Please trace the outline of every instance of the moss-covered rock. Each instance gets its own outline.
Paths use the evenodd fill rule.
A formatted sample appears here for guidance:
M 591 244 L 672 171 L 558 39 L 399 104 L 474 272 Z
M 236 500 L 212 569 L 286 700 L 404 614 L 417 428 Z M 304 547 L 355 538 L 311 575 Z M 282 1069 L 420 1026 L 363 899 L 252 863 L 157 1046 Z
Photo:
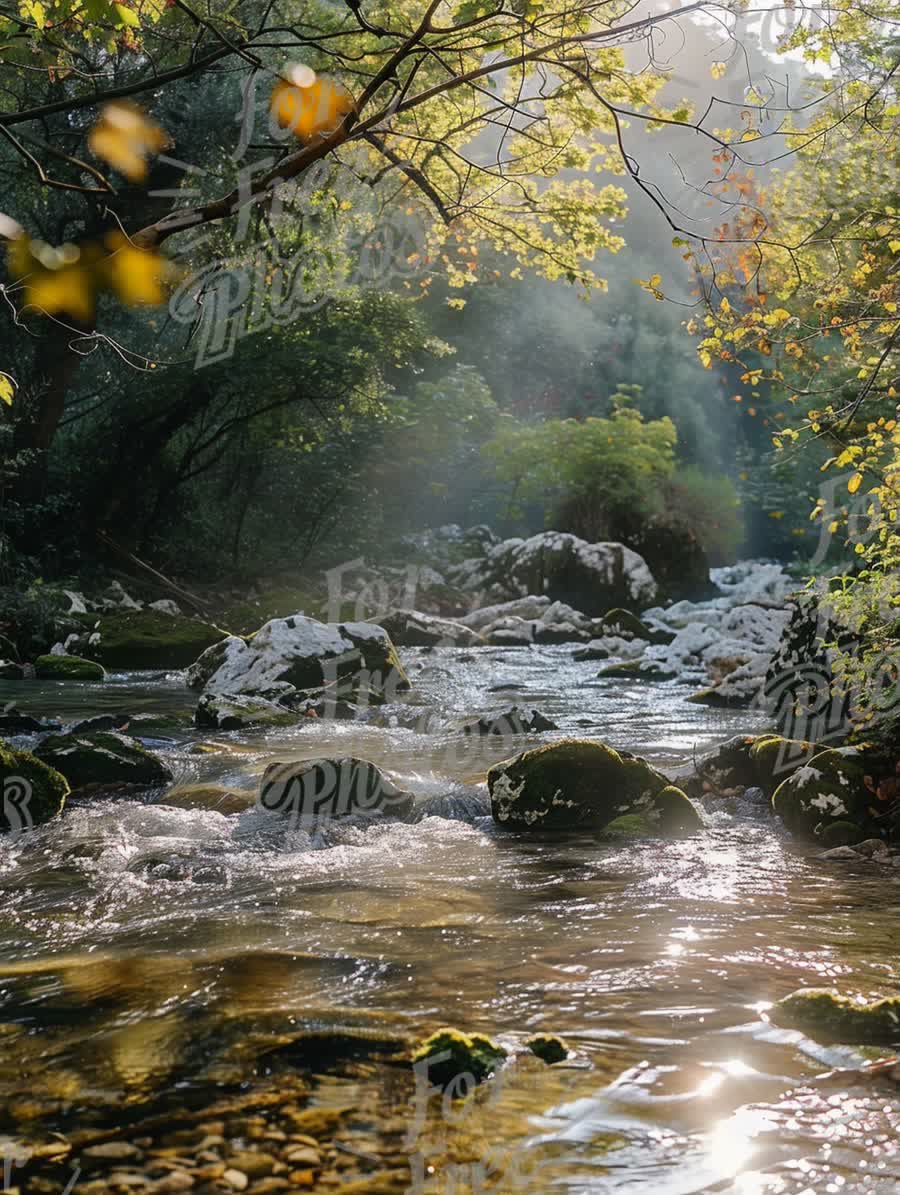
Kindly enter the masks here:
M 35 674 L 38 679 L 74 679 L 86 681 L 103 681 L 106 676 L 105 670 L 99 663 L 78 656 L 47 654 L 38 657 L 34 662 Z
M 652 823 L 658 833 L 678 833 L 702 828 L 702 818 L 687 796 L 644 760 L 616 750 L 604 743 L 592 740 L 570 739 L 525 752 L 490 769 L 488 776 L 493 818 L 501 825 L 519 828 L 558 830 L 581 828 L 601 829 L 624 814 L 638 814 Z
M 859 842 L 861 831 L 858 824 L 848 821 L 833 821 L 823 828 L 819 836 L 820 841 L 823 847 L 828 848 L 851 846 Z
M 47 738 L 35 748 L 35 755 L 62 774 L 74 789 L 90 785 L 134 784 L 148 786 L 169 782 L 172 778 L 171 772 L 157 757 L 135 740 L 122 734 L 96 732 L 83 735 L 58 735 Z
M 548 1064 L 553 1064 L 565 1060 L 568 1056 L 570 1051 L 563 1040 L 557 1036 L 546 1034 L 537 1034 L 528 1039 L 525 1044 L 532 1054 Z
M 889 1046 L 900 1043 L 900 996 L 888 997 L 881 1000 L 865 1003 L 840 995 L 835 989 L 802 989 L 779 1001 L 770 1012 L 770 1019 L 778 1026 L 798 1030 L 817 1040 L 830 1043 L 881 1045 Z
M 204 694 L 200 699 L 194 715 L 195 724 L 198 728 L 226 730 L 233 730 L 252 727 L 273 727 L 293 725 L 300 721 L 298 713 L 272 701 L 246 695 Z
M 791 832 L 799 836 L 810 838 L 822 833 L 833 822 L 843 821 L 856 824 L 860 831 L 859 838 L 866 837 L 864 831 L 871 819 L 868 808 L 873 798 L 866 785 L 867 768 L 860 748 L 831 748 L 817 754 L 790 775 L 777 787 L 772 798 L 772 808 Z
M 603 827 L 603 834 L 604 838 L 619 839 L 653 837 L 658 836 L 658 830 L 654 823 L 642 815 L 638 814 L 624 814 L 612 820 Z
M 817 753 L 817 748 L 811 743 L 804 740 L 788 739 L 775 734 L 759 736 L 754 742 L 750 750 L 750 758 L 753 765 L 756 783 L 770 796 L 783 781 L 805 764 Z
M 2 797 L 0 804 L 0 833 L 23 831 L 45 823 L 62 812 L 69 789 L 69 784 L 64 776 L 31 753 L 10 748 L 0 742 L 0 790 Z
M 193 663 L 203 651 L 227 637 L 227 632 L 202 620 L 183 616 L 174 616 L 156 611 L 142 610 L 76 616 L 85 630 L 79 641 L 79 650 L 111 670 L 150 669 L 183 669 Z
M 507 1057 L 506 1049 L 485 1035 L 476 1033 L 469 1035 L 452 1028 L 442 1028 L 431 1035 L 413 1052 L 412 1061 L 414 1068 L 427 1082 L 429 1086 L 459 1088 L 459 1094 L 465 1094 L 473 1080 L 477 1085 L 494 1074 Z

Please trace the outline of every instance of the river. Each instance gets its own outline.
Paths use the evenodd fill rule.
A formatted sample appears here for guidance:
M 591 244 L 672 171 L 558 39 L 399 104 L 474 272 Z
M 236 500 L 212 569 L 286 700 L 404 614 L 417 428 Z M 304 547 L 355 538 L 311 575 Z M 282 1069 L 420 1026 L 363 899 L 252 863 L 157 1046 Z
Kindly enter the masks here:
M 684 840 L 613 845 L 585 836 L 545 838 L 431 817 L 415 825 L 333 826 L 322 834 L 276 829 L 263 814 L 166 805 L 164 797 L 76 802 L 60 821 L 4 842 L 0 856 L 0 1085 L 6 1150 L 135 1115 L 132 1109 L 173 1107 L 190 1092 L 247 1088 L 290 1070 L 308 1077 L 313 1105 L 348 1099 L 359 1112 L 346 1147 L 408 1161 L 410 1190 L 700 1195 L 813 1195 L 900 1191 L 900 1105 L 891 1091 L 873 1085 L 809 1086 L 830 1067 L 860 1065 L 861 1051 L 821 1045 L 768 1024 L 766 1006 L 798 987 L 835 984 L 851 995 L 898 992 L 900 876 L 869 865 L 834 867 L 757 817 L 708 812 L 704 833 Z M 471 786 L 499 755 L 446 725 L 518 701 L 536 706 L 561 726 L 548 736 L 505 740 L 503 755 L 566 733 L 598 737 L 673 770 L 730 735 L 764 729 L 759 712 L 712 709 L 687 702 L 689 686 L 597 679 L 597 663 L 572 663 L 572 647 L 404 650 L 413 690 L 398 723 L 432 710 L 443 729 L 381 727 L 320 720 L 272 732 L 200 732 L 188 724 L 195 701 L 179 675 L 118 674 L 101 685 L 28 682 L 27 711 L 66 720 L 122 708 L 158 721 L 131 724 L 171 765 L 178 784 L 212 782 L 251 792 L 265 766 L 276 759 L 354 754 L 371 760 L 421 798 Z M 419 1037 L 443 1024 L 495 1034 L 511 1045 L 537 1030 L 563 1036 L 573 1052 L 565 1063 L 513 1062 L 462 1108 L 433 1107 L 425 1126 L 416 1117 L 422 1094 L 385 1052 L 348 1062 L 355 1035 L 383 1043 Z M 5 683 L 0 700 L 26 702 L 22 684 Z M 219 745 L 213 754 L 191 753 L 199 741 Z

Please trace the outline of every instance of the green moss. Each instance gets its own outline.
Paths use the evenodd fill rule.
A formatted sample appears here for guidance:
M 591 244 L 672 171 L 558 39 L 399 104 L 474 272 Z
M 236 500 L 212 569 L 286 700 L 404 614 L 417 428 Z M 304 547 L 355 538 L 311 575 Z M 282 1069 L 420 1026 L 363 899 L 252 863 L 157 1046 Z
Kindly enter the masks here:
M 841 846 L 850 846 L 861 841 L 862 832 L 858 824 L 848 821 L 835 821 L 824 827 L 819 836 L 821 844 L 828 849 Z
M 639 814 L 665 833 L 677 832 L 691 824 L 698 830 L 703 823 L 689 799 L 643 759 L 618 752 L 604 743 L 593 740 L 569 739 L 525 752 L 492 768 L 488 774 L 493 816 L 498 823 L 523 828 L 549 829 L 602 828 L 624 814 Z
M 777 1003 L 770 1013 L 771 1020 L 778 1026 L 798 1030 L 817 1040 L 849 1044 L 892 1045 L 900 1042 L 900 997 L 889 997 L 869 1003 L 861 1003 L 841 995 L 833 989 L 807 989 L 796 992 Z
M 106 674 L 104 668 L 96 662 L 77 656 L 46 654 L 38 657 L 35 661 L 35 674 L 38 679 L 75 679 L 93 681 L 104 681 Z
M 658 829 L 650 819 L 640 814 L 626 814 L 612 820 L 603 827 L 603 837 L 621 838 L 657 837 Z
M 269 700 L 242 695 L 223 695 L 207 694 L 200 698 L 194 717 L 195 724 L 198 728 L 232 730 L 250 727 L 276 727 L 296 724 L 300 719 L 297 713 Z
M 463 1075 L 470 1075 L 476 1083 L 481 1083 L 490 1076 L 507 1057 L 507 1051 L 482 1033 L 469 1035 L 452 1028 L 442 1028 L 431 1035 L 413 1052 L 412 1061 L 415 1068 L 432 1085 L 445 1088 Z
M 98 732 L 82 735 L 56 735 L 43 740 L 35 750 L 35 755 L 62 774 L 73 788 L 96 784 L 107 785 L 125 783 L 152 785 L 168 782 L 172 779 L 171 773 L 159 759 L 133 739 L 121 734 Z
M 809 761 L 816 752 L 816 748 L 806 740 L 787 739 L 778 735 L 772 734 L 758 737 L 750 749 L 750 756 L 753 766 L 757 783 L 770 797 L 779 785 L 790 775 Z
M 0 742 L 0 786 L 3 792 L 3 800 L 0 806 L 0 832 L 26 830 L 44 823 L 62 812 L 70 787 L 64 776 L 31 753 L 10 748 Z
M 556 1035 L 538 1034 L 528 1039 L 525 1044 L 532 1053 L 547 1064 L 553 1064 L 565 1060 L 568 1056 L 570 1051 L 563 1040 Z
M 81 648 L 110 670 L 144 669 L 179 669 L 188 667 L 206 649 L 226 637 L 227 633 L 218 627 L 193 618 L 167 615 L 156 611 L 145 610 L 76 616 L 85 629 Z M 96 628 L 100 642 L 88 644 Z
M 673 785 L 668 785 L 653 797 L 651 817 L 655 820 L 659 830 L 668 836 L 678 836 L 695 833 L 703 827 L 702 818 L 693 804 L 682 790 Z

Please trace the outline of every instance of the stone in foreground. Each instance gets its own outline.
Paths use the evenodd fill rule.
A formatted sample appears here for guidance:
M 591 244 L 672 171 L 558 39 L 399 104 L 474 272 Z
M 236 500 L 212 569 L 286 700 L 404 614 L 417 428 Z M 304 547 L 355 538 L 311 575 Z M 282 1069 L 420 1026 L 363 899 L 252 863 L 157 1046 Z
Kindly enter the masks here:
M 402 819 L 409 816 L 415 803 L 412 794 L 401 790 L 371 762 L 353 757 L 332 759 L 318 758 L 270 764 L 266 769 L 261 782 L 258 805 L 262 810 L 288 817 L 302 828 L 314 828 L 332 819 L 353 815 L 379 813 Z
M 507 1050 L 485 1035 L 476 1033 L 469 1035 L 452 1028 L 442 1028 L 431 1035 L 415 1050 L 412 1060 L 414 1069 L 430 1087 L 450 1088 L 453 1095 L 464 1096 L 472 1086 L 490 1077 L 507 1058 Z
M 525 752 L 490 769 L 488 779 L 494 821 L 511 828 L 546 830 L 600 829 L 626 814 L 639 814 L 654 826 L 656 832 L 670 836 L 702 829 L 702 817 L 687 796 L 644 760 L 625 752 L 618 752 L 600 741 L 571 739 Z
M 0 833 L 27 831 L 48 821 L 62 812 L 70 788 L 64 776 L 31 753 L 8 748 L 0 742 L 0 788 L 4 794 L 0 808 Z
M 35 749 L 35 755 L 63 775 L 73 789 L 94 785 L 133 784 L 147 786 L 163 784 L 172 780 L 172 774 L 162 761 L 135 740 L 123 734 L 98 732 L 84 735 L 58 735 L 47 738 Z
M 832 1043 L 882 1045 L 900 1044 L 900 995 L 868 1003 L 862 1002 L 841 995 L 833 989 L 815 988 L 798 991 L 776 1003 L 769 1015 L 773 1023 L 780 1027 L 798 1030 L 817 1040 Z
M 305 691 L 340 682 L 362 684 L 383 694 L 408 690 L 410 686 L 389 636 L 383 628 L 369 623 L 324 624 L 302 614 L 269 621 L 253 635 L 246 638 L 229 637 L 204 652 L 187 671 L 187 681 L 190 687 L 220 694 L 271 694 L 281 687 Z

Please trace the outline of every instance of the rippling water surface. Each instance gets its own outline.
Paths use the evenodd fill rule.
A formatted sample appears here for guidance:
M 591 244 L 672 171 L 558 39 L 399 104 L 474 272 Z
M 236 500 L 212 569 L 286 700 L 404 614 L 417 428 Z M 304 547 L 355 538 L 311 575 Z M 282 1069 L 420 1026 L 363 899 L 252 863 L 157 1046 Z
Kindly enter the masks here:
M 516 1039 L 538 1030 L 564 1035 L 575 1053 L 565 1065 L 517 1067 L 472 1103 L 470 1124 L 443 1125 L 442 1132 L 484 1131 L 482 1162 L 501 1159 L 506 1178 L 479 1188 L 468 1159 L 424 1175 L 422 1190 L 559 1191 L 659 1195 L 900 1191 L 897 1091 L 869 1083 L 811 1084 L 821 1071 L 862 1062 L 849 1048 L 824 1047 L 767 1023 L 766 1004 L 801 986 L 835 983 L 849 994 L 898 991 L 898 871 L 830 865 L 782 837 L 770 823 L 712 814 L 704 834 L 682 841 L 609 845 L 584 835 L 547 839 L 431 817 L 417 825 L 332 826 L 323 836 L 276 828 L 253 809 L 229 816 L 210 808 L 172 808 L 162 796 L 94 801 L 72 809 L 57 823 L 4 845 L 0 861 L 0 1030 L 5 1041 L 0 1084 L 8 1101 L 27 1075 L 35 1099 L 58 1100 L 61 1088 L 113 1102 L 200 1082 L 233 1083 L 299 1033 L 341 1032 L 414 1038 L 444 1023 Z M 597 663 L 572 663 L 569 647 L 405 652 L 415 691 L 388 728 L 319 721 L 272 733 L 202 734 L 187 727 L 194 700 L 177 677 L 119 676 L 102 686 L 28 685 L 28 711 L 68 719 L 116 708 L 155 716 L 146 731 L 182 782 L 211 781 L 250 791 L 271 760 L 353 753 L 371 759 L 422 798 L 478 782 L 494 757 L 456 732 L 454 722 L 518 701 L 536 705 L 569 732 L 600 737 L 675 769 L 717 740 L 763 727 L 758 714 L 690 705 L 684 686 L 596 680 Z M 427 1135 L 412 1127 L 407 1144 L 413 1166 L 420 1163 Z M 391 1084 L 376 1065 L 366 1081 L 380 1098 Z M 200 738 L 223 748 L 213 756 L 189 753 Z M 0 698 L 24 700 L 25 688 L 6 685 Z M 506 740 L 507 755 L 539 740 Z M 415 1098 L 399 1113 L 415 1125 Z

